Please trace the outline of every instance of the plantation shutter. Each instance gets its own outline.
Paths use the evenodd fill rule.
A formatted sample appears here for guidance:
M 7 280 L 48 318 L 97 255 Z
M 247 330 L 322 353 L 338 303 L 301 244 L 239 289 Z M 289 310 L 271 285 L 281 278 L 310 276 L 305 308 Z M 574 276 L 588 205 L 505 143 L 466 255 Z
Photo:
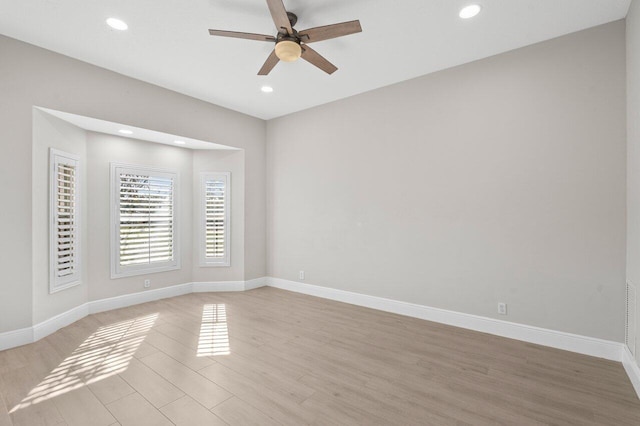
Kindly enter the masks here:
M 176 231 L 176 201 L 177 174 L 148 169 L 111 165 L 114 175 L 115 219 L 114 239 L 115 261 L 112 261 L 112 277 L 132 275 L 179 268 Z
M 51 149 L 50 154 L 50 276 L 50 293 L 55 292 L 79 283 L 80 275 L 79 252 L 79 227 L 78 172 L 79 158 L 74 155 Z
M 229 181 L 230 173 L 204 173 L 202 177 L 203 215 L 203 243 L 201 259 L 202 264 L 214 266 L 229 266 L 229 260 Z
M 120 177 L 120 266 L 169 261 L 173 259 L 173 180 L 168 178 L 122 173 Z

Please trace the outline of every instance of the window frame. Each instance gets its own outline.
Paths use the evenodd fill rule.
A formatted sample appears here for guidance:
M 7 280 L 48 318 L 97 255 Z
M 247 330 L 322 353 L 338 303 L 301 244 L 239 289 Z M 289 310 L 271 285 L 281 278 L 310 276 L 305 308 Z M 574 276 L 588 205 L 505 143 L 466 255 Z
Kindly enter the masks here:
M 81 250 L 81 197 L 82 189 L 80 156 L 62 151 L 51 147 L 49 150 L 49 295 L 81 284 L 82 271 Z M 58 187 L 57 182 L 57 168 L 58 164 L 66 164 L 75 166 L 74 183 L 74 205 L 73 209 L 74 221 L 74 237 L 73 246 L 74 254 L 73 258 L 75 266 L 73 273 L 66 277 L 57 277 L 58 253 L 56 249 L 58 245 L 58 237 L 56 232 L 58 215 L 57 202 Z
M 231 267 L 231 261 L 231 172 L 200 172 L 199 195 L 199 233 L 200 237 L 199 246 L 199 263 L 200 267 Z M 225 245 L 224 250 L 225 255 L 220 258 L 212 258 L 206 256 L 206 182 L 212 179 L 223 179 L 225 182 L 224 203 L 225 207 L 224 216 L 224 221 L 225 225 L 224 236 Z
M 112 162 L 110 173 L 110 228 L 111 250 L 110 262 L 111 270 L 111 279 L 120 278 L 181 269 L 180 232 L 179 214 L 180 186 L 180 175 L 178 171 L 142 165 Z M 145 175 L 150 177 L 173 178 L 172 205 L 172 226 L 173 260 L 169 261 L 125 266 L 120 264 L 120 176 L 121 172 L 132 174 Z

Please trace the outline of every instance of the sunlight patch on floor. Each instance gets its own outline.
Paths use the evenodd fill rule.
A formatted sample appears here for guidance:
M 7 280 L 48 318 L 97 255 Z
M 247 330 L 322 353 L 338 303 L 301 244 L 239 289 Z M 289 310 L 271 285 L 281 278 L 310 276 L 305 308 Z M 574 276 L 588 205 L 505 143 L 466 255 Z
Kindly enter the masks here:
M 11 409 L 11 413 L 34 404 L 47 400 L 119 373 L 125 370 L 137 349 L 158 318 L 158 313 L 101 327 L 84 341 L 78 348 L 57 367 L 40 383 L 30 391 L 28 395 L 17 405 Z
M 198 346 L 197 356 L 201 357 L 206 356 L 230 355 L 229 337 L 225 304 L 205 304 L 203 308 L 201 327 Z

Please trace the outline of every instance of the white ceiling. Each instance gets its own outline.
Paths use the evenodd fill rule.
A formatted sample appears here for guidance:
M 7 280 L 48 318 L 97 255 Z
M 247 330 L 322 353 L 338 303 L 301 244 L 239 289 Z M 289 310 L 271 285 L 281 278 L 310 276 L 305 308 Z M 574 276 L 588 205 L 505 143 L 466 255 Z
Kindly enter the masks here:
M 180 148 L 199 150 L 237 150 L 238 148 L 228 146 L 186 137 L 156 131 L 98 119 L 55 110 L 41 107 L 35 107 L 40 110 L 85 130 L 113 135 L 124 138 L 141 140 L 173 146 Z M 126 131 L 131 133 L 123 134 L 122 130 Z
M 276 35 L 275 28 L 264 0 L 0 0 L 0 33 L 139 79 L 263 119 L 269 119 L 356 94 L 622 18 L 626 15 L 631 0 L 477 0 L 484 8 L 478 17 L 468 20 L 458 18 L 458 9 L 474 0 L 284 0 L 285 7 L 298 15 L 297 30 L 356 19 L 361 21 L 364 32 L 313 44 L 314 49 L 340 68 L 331 77 L 304 61 L 278 64 L 268 77 L 255 75 L 273 48 L 271 43 L 209 36 L 208 28 Z M 117 17 L 128 23 L 130 30 L 123 32 L 113 30 L 104 23 L 108 17 Z M 265 84 L 273 86 L 274 93 L 263 94 L 259 88 Z

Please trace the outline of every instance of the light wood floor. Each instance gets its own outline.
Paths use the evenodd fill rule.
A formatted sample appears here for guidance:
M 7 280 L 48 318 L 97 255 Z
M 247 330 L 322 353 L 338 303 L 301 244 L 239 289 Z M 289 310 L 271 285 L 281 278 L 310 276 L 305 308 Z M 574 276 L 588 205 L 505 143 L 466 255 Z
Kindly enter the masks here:
M 568 424 L 587 425 L 640 425 L 640 404 L 621 364 L 507 339 L 269 288 L 240 293 L 207 293 L 182 296 L 90 316 L 34 344 L 0 352 L 0 425 L 135 425 L 268 425 L 272 424 L 459 425 L 505 424 L 512 425 Z

